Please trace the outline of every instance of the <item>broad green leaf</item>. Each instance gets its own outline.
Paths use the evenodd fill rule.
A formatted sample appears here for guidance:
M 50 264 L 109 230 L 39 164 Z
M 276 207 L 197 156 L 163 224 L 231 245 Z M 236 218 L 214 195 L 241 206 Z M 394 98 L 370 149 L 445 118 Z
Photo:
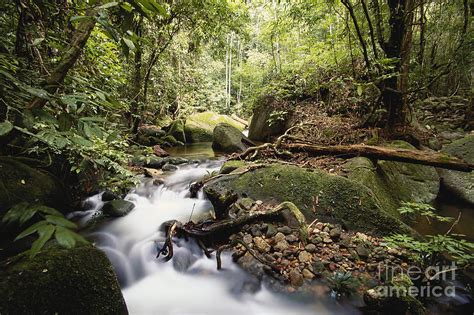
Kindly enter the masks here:
M 58 216 L 62 216 L 61 212 L 53 208 L 42 205 L 36 207 L 37 212 L 40 212 L 44 214 L 48 214 Z
M 113 1 L 115 2 L 110 2 L 100 6 L 99 9 L 107 9 L 118 5 L 120 3 Z
M 0 123 L 0 136 L 2 136 L 6 135 L 11 132 L 11 131 L 13 128 L 13 124 L 8 121 L 3 121 L 5 122 Z
M 5 215 L 2 220 L 2 222 L 7 223 L 19 222 L 22 215 L 27 209 L 29 207 L 29 203 L 27 202 L 22 202 L 15 204 Z
M 51 238 L 55 230 L 55 227 L 51 225 L 45 225 L 40 227 L 37 231 L 38 235 L 39 233 L 39 238 L 33 242 L 32 246 L 30 250 L 30 257 L 33 257 L 37 255 L 39 251 L 43 248 L 44 244 Z
M 23 238 L 36 232 L 37 232 L 37 230 L 43 226 L 48 224 L 47 222 L 43 220 L 34 224 L 19 234 L 15 239 L 15 241 Z
M 130 51 L 134 51 L 136 49 L 135 44 L 131 40 L 124 37 L 122 39 L 129 49 Z
M 75 229 L 77 228 L 77 225 L 74 223 L 68 220 L 63 217 L 54 215 L 46 215 L 45 217 L 46 221 L 47 221 L 50 223 L 61 226 L 66 228 Z
M 72 248 L 76 245 L 76 240 L 72 232 L 64 227 L 58 226 L 57 225 L 55 234 L 55 238 L 59 244 L 63 247 L 68 248 Z

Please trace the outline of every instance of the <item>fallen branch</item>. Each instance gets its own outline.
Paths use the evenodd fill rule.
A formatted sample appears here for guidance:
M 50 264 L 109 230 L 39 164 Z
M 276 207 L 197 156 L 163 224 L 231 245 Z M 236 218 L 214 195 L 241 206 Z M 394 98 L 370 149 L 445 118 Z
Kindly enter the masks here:
M 172 238 L 176 230 L 178 225 L 175 221 L 168 229 L 167 231 L 166 240 L 163 246 L 158 252 L 156 258 L 160 258 L 160 255 L 165 255 L 165 261 L 169 261 L 173 256 L 173 247 Z
M 469 163 L 457 158 L 438 153 L 432 153 L 424 151 L 403 149 L 363 145 L 343 145 L 327 146 L 298 143 L 282 145 L 282 147 L 292 152 L 303 152 L 312 156 L 329 155 L 342 155 L 345 157 L 350 157 L 361 156 L 373 159 L 387 160 L 401 162 L 432 166 L 440 168 L 469 172 L 474 170 L 474 164 Z

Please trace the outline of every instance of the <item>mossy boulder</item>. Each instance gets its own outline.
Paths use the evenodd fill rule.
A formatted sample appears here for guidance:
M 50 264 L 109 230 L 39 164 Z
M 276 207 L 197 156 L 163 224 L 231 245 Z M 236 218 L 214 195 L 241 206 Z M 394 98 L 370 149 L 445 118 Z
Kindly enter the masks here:
M 254 108 L 252 117 L 250 122 L 249 129 L 249 139 L 256 141 L 267 141 L 270 137 L 279 135 L 283 134 L 287 126 L 287 119 L 282 119 L 271 121 L 271 117 L 278 111 L 276 108 L 276 101 L 271 97 L 266 97 L 261 100 L 258 105 Z M 281 118 L 287 118 L 286 116 Z
M 151 125 L 147 125 L 139 128 L 137 135 L 136 140 L 139 144 L 147 146 L 152 146 L 158 144 L 162 144 L 162 140 L 161 140 L 166 134 L 166 132 L 159 127 Z
M 19 202 L 26 201 L 30 203 L 41 204 L 53 207 L 64 212 L 68 211 L 67 205 L 71 202 L 70 192 L 61 184 L 58 178 L 46 171 L 33 168 L 17 159 L 10 157 L 0 157 L 0 216 L 2 216 L 10 207 Z
M 222 166 L 219 173 L 222 174 L 228 174 L 238 169 L 246 166 L 246 164 L 244 161 L 238 160 L 229 160 L 231 161 L 226 161 Z
M 305 216 L 306 220 L 310 222 L 316 218 L 335 222 L 343 225 L 348 229 L 379 234 L 388 234 L 396 231 L 403 232 L 411 232 L 411 230 L 398 219 L 385 212 L 380 204 L 369 189 L 363 185 L 340 176 L 332 175 L 319 170 L 312 171 L 293 166 L 273 164 L 265 167 L 256 169 L 241 175 L 228 175 L 210 182 L 203 188 L 215 208 L 216 214 L 225 213 L 227 207 L 240 197 L 249 197 L 255 200 L 278 203 L 289 201 L 295 204 Z
M 345 168 L 348 173 L 348 178 L 358 182 L 366 186 L 374 193 L 384 210 L 396 216 L 399 216 L 398 209 L 403 201 L 409 202 L 428 203 L 433 203 L 437 196 L 439 191 L 439 177 L 435 168 L 433 167 L 414 164 L 379 160 L 375 165 L 370 159 L 359 157 L 350 160 L 346 163 Z M 412 149 L 416 149 L 412 146 L 404 141 L 395 141 L 391 145 L 399 148 Z
M 449 170 L 440 169 L 439 172 L 443 186 L 460 198 L 474 205 L 474 170 L 469 173 Z M 461 139 L 455 141 L 443 147 L 442 151 L 448 154 L 462 159 L 470 163 L 474 163 L 474 135 L 471 134 Z
M 220 123 L 214 128 L 213 135 L 213 139 L 212 148 L 217 151 L 231 153 L 244 151 L 247 147 L 244 143 L 245 137 L 240 130 L 227 123 Z
M 52 248 L 44 250 L 32 259 L 22 258 L 20 262 L 3 269 L 0 273 L 0 314 L 128 314 L 120 287 L 112 266 L 105 254 L 91 245 L 69 249 Z
M 226 123 L 236 128 L 241 131 L 244 131 L 245 125 L 238 122 L 230 117 L 226 115 L 222 115 L 212 112 L 203 112 L 201 113 L 193 114 L 186 119 L 185 129 L 185 133 L 186 139 L 188 143 L 209 142 L 213 141 L 213 131 L 216 126 L 220 123 Z
M 185 126 L 185 121 L 183 120 L 177 120 L 173 122 L 172 123 L 168 130 L 168 135 L 170 135 L 174 137 L 177 141 L 182 141 L 180 142 L 186 143 L 186 138 L 184 130 Z

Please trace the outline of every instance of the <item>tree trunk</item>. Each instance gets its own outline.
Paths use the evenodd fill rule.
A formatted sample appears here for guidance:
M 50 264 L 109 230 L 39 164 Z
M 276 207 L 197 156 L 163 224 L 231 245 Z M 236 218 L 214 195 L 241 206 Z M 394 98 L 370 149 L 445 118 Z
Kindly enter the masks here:
M 80 21 L 76 30 L 73 35 L 69 46 L 62 55 L 61 59 L 44 83 L 44 87 L 47 92 L 51 94 L 54 94 L 63 82 L 69 71 L 74 65 L 81 54 L 84 46 L 87 42 L 96 23 L 95 17 L 97 13 L 97 7 L 86 9 L 86 16 L 90 17 Z M 31 109 L 44 107 L 48 100 L 36 96 L 27 106 L 27 108 Z
M 362 145 L 342 145 L 328 146 L 304 144 L 295 143 L 281 146 L 282 148 L 293 152 L 305 152 L 312 156 L 331 155 L 342 155 L 345 157 L 361 156 L 370 158 L 425 165 L 466 172 L 474 171 L 474 164 L 468 163 L 460 159 L 442 154 L 425 151 L 403 149 Z

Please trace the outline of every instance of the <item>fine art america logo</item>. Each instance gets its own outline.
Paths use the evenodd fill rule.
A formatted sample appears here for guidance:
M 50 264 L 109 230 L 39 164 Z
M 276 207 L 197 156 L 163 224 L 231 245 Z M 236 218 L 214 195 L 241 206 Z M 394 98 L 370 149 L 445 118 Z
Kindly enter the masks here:
M 387 297 L 401 297 L 410 296 L 415 298 L 436 297 L 441 297 L 445 296 L 450 297 L 455 297 L 455 287 L 452 282 L 456 279 L 456 271 L 458 268 L 454 262 L 450 265 L 434 266 L 430 266 L 425 269 L 415 266 L 404 267 L 396 265 L 389 265 L 379 264 L 378 269 L 379 280 L 392 278 L 395 285 L 377 287 L 377 290 L 380 295 Z M 421 283 L 421 285 L 415 286 L 414 283 Z M 393 280 L 398 279 L 398 281 Z

